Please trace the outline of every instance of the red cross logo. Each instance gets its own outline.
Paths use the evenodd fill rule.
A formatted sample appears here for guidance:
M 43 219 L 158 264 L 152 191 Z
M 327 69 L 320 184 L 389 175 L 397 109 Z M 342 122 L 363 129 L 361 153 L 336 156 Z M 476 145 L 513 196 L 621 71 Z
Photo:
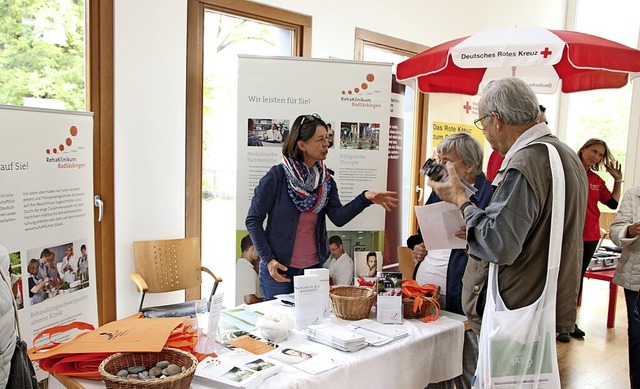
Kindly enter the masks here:
M 466 103 L 463 107 L 463 110 L 464 108 L 467 114 L 468 114 L 472 107 L 470 106 L 468 101 L 466 101 Z
M 552 50 L 551 52 L 548 47 L 545 47 L 545 48 L 541 53 L 545 59 L 552 54 Z

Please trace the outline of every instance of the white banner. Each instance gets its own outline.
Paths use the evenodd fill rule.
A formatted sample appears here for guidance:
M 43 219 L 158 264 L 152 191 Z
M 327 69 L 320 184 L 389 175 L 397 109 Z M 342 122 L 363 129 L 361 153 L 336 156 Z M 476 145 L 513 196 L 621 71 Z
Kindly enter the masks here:
M 334 130 L 334 143 L 325 162 L 326 166 L 333 171 L 343 205 L 365 190 L 386 191 L 391 78 L 391 64 L 381 63 L 282 57 L 239 56 L 238 113 L 237 230 L 245 230 L 244 220 L 256 185 L 271 166 L 280 163 L 282 156 L 282 145 L 295 118 L 300 115 L 318 113 Z M 337 228 L 327 221 L 329 230 L 351 230 L 384 231 L 385 210 L 381 207 L 370 207 L 343 228 Z M 242 127 L 248 125 L 249 119 L 253 120 L 254 132 L 260 142 L 248 140 L 248 131 Z
M 14 297 L 20 305 L 19 317 L 22 336 L 30 346 L 34 336 L 46 328 L 75 321 L 82 321 L 97 325 L 98 319 L 95 277 L 93 207 L 93 121 L 91 113 L 86 113 L 5 106 L 0 106 L 0 118 L 2 137 L 0 144 L 0 243 L 10 252 L 12 280 L 18 287 Z M 41 371 L 38 378 L 44 378 Z

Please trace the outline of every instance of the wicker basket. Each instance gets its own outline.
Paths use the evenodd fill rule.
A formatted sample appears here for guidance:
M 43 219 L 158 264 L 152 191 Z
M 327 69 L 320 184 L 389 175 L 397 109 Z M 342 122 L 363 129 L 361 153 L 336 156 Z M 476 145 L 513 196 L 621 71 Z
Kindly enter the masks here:
M 130 389 L 158 388 L 169 389 L 189 389 L 194 375 L 198 361 L 194 356 L 182 350 L 171 348 L 165 348 L 160 352 L 116 353 L 103 360 L 99 367 L 99 371 L 104 380 L 106 388 L 111 389 L 119 388 Z M 145 366 L 148 368 L 155 366 L 159 361 L 166 361 L 181 366 L 187 366 L 187 370 L 175 375 L 159 379 L 142 380 L 118 377 L 117 372 L 132 366 Z
M 346 286 L 336 286 L 331 288 L 330 294 L 332 310 L 335 315 L 343 319 L 350 320 L 358 320 L 367 318 L 376 299 L 376 295 L 373 289 L 368 287 Z
M 413 311 L 414 303 L 415 298 L 402 298 L 403 306 L 403 315 L 405 319 L 421 319 L 427 316 L 431 316 L 435 315 L 437 308 L 432 300 L 438 301 L 440 297 L 440 290 L 439 286 L 434 296 L 430 296 L 434 300 L 424 299 L 422 304 L 420 308 L 415 312 Z

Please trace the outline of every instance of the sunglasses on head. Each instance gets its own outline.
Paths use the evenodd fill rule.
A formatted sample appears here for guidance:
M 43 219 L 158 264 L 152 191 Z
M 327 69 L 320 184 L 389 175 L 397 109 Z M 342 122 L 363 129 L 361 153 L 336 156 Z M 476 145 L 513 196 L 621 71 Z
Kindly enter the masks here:
M 304 115 L 300 123 L 300 127 L 301 126 L 306 122 L 304 121 L 311 122 L 312 122 L 316 120 L 317 119 L 321 119 L 321 117 L 316 113 L 311 114 L 313 115 Z

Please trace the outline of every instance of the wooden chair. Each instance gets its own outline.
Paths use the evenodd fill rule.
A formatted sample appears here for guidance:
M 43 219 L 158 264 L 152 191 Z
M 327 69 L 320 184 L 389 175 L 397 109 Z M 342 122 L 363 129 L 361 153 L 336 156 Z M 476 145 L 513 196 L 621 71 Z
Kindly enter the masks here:
M 135 273 L 130 275 L 138 290 L 141 294 L 138 312 L 143 312 L 147 317 L 180 316 L 190 316 L 195 314 L 195 304 L 191 302 L 143 308 L 144 299 L 147 293 L 160 293 L 184 290 L 186 300 L 186 290 L 200 287 L 202 282 L 201 273 L 205 272 L 214 278 L 214 283 L 209 296 L 209 301 L 216 291 L 219 283 L 223 280 L 206 267 L 201 265 L 201 247 L 199 238 L 184 238 L 184 239 L 137 241 L 133 242 L 134 250 Z
M 599 222 L 601 237 L 598 243 L 596 251 L 600 248 L 602 243 L 604 239 L 610 239 L 609 233 L 610 227 L 616 216 L 618 212 L 612 211 L 604 211 L 600 213 Z
M 399 268 L 402 273 L 403 279 L 412 279 L 415 266 L 415 262 L 413 256 L 413 251 L 409 247 L 405 246 L 398 246 L 397 249 L 398 262 Z

